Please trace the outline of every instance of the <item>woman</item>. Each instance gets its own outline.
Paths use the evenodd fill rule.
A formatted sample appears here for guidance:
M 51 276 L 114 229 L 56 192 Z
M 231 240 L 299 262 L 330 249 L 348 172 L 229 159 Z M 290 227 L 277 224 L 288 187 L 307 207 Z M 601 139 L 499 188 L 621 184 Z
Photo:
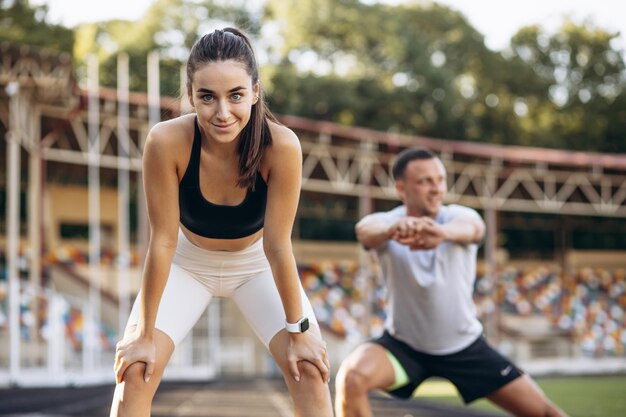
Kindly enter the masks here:
M 330 372 L 326 349 L 310 304 L 300 285 L 290 239 L 299 196 L 302 156 L 298 139 L 291 130 L 278 124 L 264 104 L 256 61 L 249 39 L 237 29 L 227 28 L 204 35 L 192 48 L 187 65 L 187 94 L 194 113 L 157 124 L 149 133 L 143 154 L 143 171 L 151 233 L 141 289 L 131 313 L 124 339 L 117 344 L 115 367 L 117 384 L 111 416 L 149 416 L 151 402 L 173 349 L 193 326 L 213 296 L 232 297 L 252 328 L 274 357 L 284 376 L 298 416 L 332 416 L 328 384 Z

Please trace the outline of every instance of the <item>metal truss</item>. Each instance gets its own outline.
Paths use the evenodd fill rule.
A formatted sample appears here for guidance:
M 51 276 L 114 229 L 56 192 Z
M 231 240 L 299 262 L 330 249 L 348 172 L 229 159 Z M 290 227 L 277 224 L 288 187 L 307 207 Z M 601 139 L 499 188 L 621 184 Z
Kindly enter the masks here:
M 626 217 L 626 156 L 508 147 L 457 142 L 420 137 L 398 135 L 285 116 L 280 120 L 296 132 L 301 140 L 304 157 L 303 168 L 303 190 L 333 195 L 361 197 L 365 195 L 375 199 L 397 199 L 389 167 L 398 151 L 407 146 L 424 146 L 439 153 L 448 170 L 449 202 L 455 202 L 480 209 L 618 217 Z M 8 101 L 0 100 L 0 122 L 7 128 L 12 125 L 11 134 L 26 150 L 38 150 L 43 159 L 64 163 L 88 165 L 89 146 L 87 93 L 77 89 L 69 59 L 63 55 L 55 56 L 2 44 L 0 48 L 4 52 L 0 69 L 0 84 L 19 83 L 22 92 L 12 99 L 14 108 L 20 107 L 18 114 L 10 114 Z M 149 128 L 148 116 L 151 111 L 146 94 L 130 93 L 128 132 L 130 142 L 122 160 L 118 138 L 118 102 L 116 90 L 101 88 L 100 92 L 99 167 L 116 169 L 123 165 L 140 172 L 143 143 Z M 163 98 L 158 105 L 165 118 L 174 117 L 181 112 L 176 99 Z
M 279 120 L 297 133 L 301 141 L 303 152 L 303 192 L 326 194 L 330 200 L 347 196 L 359 198 L 360 212 L 368 212 L 374 199 L 397 200 L 390 167 L 399 150 L 407 147 L 421 146 L 438 152 L 448 171 L 449 201 L 485 210 L 488 227 L 486 255 L 492 276 L 496 243 L 497 211 L 533 212 L 626 218 L 626 155 L 610 155 L 476 144 L 386 133 L 287 116 Z M 118 179 L 126 177 L 125 186 L 118 186 L 122 211 L 126 210 L 128 198 L 128 170 L 140 172 L 143 145 L 149 129 L 159 118 L 168 119 L 181 114 L 180 105 L 176 99 L 158 97 L 158 88 L 151 88 L 151 94 L 128 93 L 127 86 L 117 91 L 90 84 L 89 93 L 78 88 L 69 56 L 52 54 L 21 46 L 0 43 L 0 131 L 6 144 L 6 178 L 2 178 L 7 192 L 7 275 L 9 283 L 9 310 L 10 346 L 9 381 L 18 381 L 20 377 L 19 293 L 21 284 L 18 276 L 19 206 L 23 170 L 20 159 L 24 149 L 28 154 L 28 238 L 30 249 L 29 275 L 33 287 L 39 284 L 41 271 L 42 161 L 89 166 L 90 207 L 98 207 L 99 177 L 101 169 L 118 171 Z M 92 323 L 83 357 L 83 369 L 91 370 L 99 355 L 95 345 L 95 328 L 100 308 L 97 274 L 91 273 L 89 303 L 94 308 L 85 322 Z M 90 261 L 97 272 L 98 241 L 97 209 L 90 219 Z M 119 225 L 119 248 L 128 247 L 127 218 Z M 139 215 L 139 240 L 146 238 L 146 215 Z M 152 81 L 158 80 L 158 69 L 153 69 Z M 120 318 L 128 316 L 120 306 Z M 153 55 L 151 61 L 158 65 L 158 56 Z M 118 277 L 124 281 L 123 270 Z
M 448 172 L 448 201 L 482 209 L 489 207 L 502 211 L 515 211 L 593 216 L 626 217 L 626 160 L 623 169 L 616 165 L 604 170 L 601 165 L 579 166 L 568 165 L 568 153 L 564 151 L 562 165 L 540 161 L 513 161 L 497 156 L 490 158 L 438 147 Z M 282 121 L 296 132 L 301 140 L 303 152 L 303 191 L 359 197 L 365 195 L 375 199 L 397 199 L 390 167 L 398 150 L 408 146 L 426 146 L 419 138 L 390 144 L 375 136 L 379 133 L 370 131 L 368 136 L 356 139 L 326 130 L 314 131 L 304 128 L 291 117 L 285 117 Z M 88 165 L 89 139 L 86 110 L 79 107 L 73 109 L 44 104 L 39 106 L 40 122 L 34 124 L 23 119 L 15 123 L 23 128 L 15 130 L 27 150 L 39 146 L 43 159 L 65 163 Z M 101 98 L 100 127 L 100 167 L 118 169 L 121 163 L 117 134 L 117 104 L 113 97 Z M 130 170 L 140 171 L 143 141 L 148 132 L 147 105 L 133 104 L 129 123 L 129 148 L 127 152 Z M 32 128 L 37 125 L 52 126 L 39 140 Z M 0 106 L 0 120 L 8 120 L 8 106 Z M 22 107 L 20 114 L 28 114 L 29 109 Z
M 582 163 L 572 163 L 575 153 L 564 151 L 550 151 L 550 159 L 541 157 L 542 150 L 537 150 L 523 159 L 513 152 L 505 153 L 501 147 L 491 146 L 490 156 L 479 146 L 474 153 L 466 144 L 415 137 L 395 137 L 359 128 L 357 134 L 339 126 L 289 117 L 282 120 L 299 134 L 304 152 L 303 173 L 303 190 L 360 197 L 366 193 L 375 199 L 397 199 L 390 168 L 397 150 L 410 146 L 423 146 L 439 152 L 448 172 L 448 201 L 482 209 L 492 208 L 501 211 L 516 211 L 594 216 L 626 217 L 626 156 L 612 156 L 608 160 L 601 155 L 588 153 Z

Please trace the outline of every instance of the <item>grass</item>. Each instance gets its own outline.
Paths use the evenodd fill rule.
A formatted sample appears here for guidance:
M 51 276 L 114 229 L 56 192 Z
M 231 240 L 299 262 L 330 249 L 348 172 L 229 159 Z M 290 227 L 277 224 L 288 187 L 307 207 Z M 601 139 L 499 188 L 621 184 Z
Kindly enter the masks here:
M 626 374 L 617 376 L 589 376 L 567 377 L 553 377 L 537 378 L 536 381 L 550 399 L 572 417 L 626 417 Z M 432 380 L 422 384 L 417 391 L 416 396 L 431 401 L 441 401 L 451 404 L 459 405 L 463 404 L 453 385 L 446 381 L 440 380 Z M 486 400 L 482 399 L 472 403 L 469 407 L 495 411 L 500 409 Z

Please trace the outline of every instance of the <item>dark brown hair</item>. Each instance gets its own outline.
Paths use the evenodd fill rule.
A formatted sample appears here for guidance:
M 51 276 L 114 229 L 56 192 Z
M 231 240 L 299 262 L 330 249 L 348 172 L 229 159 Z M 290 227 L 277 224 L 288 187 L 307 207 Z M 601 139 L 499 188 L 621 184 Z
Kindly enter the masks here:
M 253 86 L 259 82 L 259 72 L 252 45 L 248 37 L 238 29 L 232 28 L 225 28 L 216 30 L 203 36 L 193 45 L 186 65 L 187 86 L 187 93 L 191 97 L 193 76 L 200 67 L 209 63 L 230 60 L 234 60 L 243 64 L 251 78 Z M 255 180 L 265 148 L 271 144 L 272 139 L 268 121 L 278 122 L 265 104 L 262 88 L 259 88 L 258 100 L 252 107 L 250 120 L 242 131 L 238 149 L 239 157 L 239 176 L 238 185 L 247 188 L 254 188 Z
M 430 159 L 437 158 L 437 156 L 429 150 L 421 148 L 408 148 L 399 153 L 393 165 L 392 169 L 392 173 L 394 180 L 403 179 L 407 165 L 414 160 L 425 160 Z

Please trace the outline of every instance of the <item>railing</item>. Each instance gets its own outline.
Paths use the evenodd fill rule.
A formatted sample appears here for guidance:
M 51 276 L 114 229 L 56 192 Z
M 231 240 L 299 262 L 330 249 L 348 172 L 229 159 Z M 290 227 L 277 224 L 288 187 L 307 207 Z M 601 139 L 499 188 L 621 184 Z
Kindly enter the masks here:
M 59 386 L 114 383 L 113 369 L 115 344 L 119 336 L 115 330 L 102 322 L 92 323 L 87 322 L 89 306 L 88 301 L 52 290 L 25 286 L 20 293 L 20 339 L 19 344 L 20 358 L 18 371 L 12 375 L 9 369 L 9 333 L 7 315 L 6 281 L 0 281 L 0 386 Z M 254 349 L 251 340 L 220 339 L 220 300 L 214 300 L 187 337 L 178 345 L 165 373 L 164 379 L 205 380 L 214 378 L 224 367 L 236 364 L 244 374 L 254 373 L 253 353 Z M 89 366 L 86 361 L 85 348 L 86 333 L 93 328 L 97 333 L 94 366 Z M 37 321 L 36 329 L 31 325 Z

